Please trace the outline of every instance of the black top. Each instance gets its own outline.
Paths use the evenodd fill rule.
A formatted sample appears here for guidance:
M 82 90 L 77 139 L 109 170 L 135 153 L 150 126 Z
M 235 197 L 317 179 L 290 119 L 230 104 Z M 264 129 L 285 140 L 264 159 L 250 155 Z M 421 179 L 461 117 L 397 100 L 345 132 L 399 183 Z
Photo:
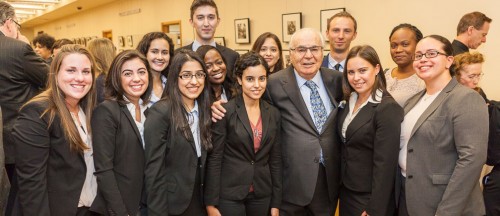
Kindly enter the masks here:
M 456 56 L 463 53 L 468 52 L 469 52 L 469 48 L 464 44 L 461 42 L 457 40 L 453 40 L 452 45 L 454 56 Z
M 106 74 L 102 73 L 96 78 L 96 85 L 97 101 L 98 103 L 102 103 L 105 99 L 105 84 Z

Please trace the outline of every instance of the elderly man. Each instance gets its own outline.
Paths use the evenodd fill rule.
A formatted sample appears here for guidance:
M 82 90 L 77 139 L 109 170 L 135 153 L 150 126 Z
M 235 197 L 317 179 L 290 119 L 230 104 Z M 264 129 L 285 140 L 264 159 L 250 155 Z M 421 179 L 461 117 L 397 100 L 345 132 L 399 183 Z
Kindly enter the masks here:
M 341 84 L 341 73 L 325 68 L 320 68 L 323 55 L 323 39 L 320 32 L 308 28 L 298 30 L 291 38 L 290 49 L 292 66 L 275 73 L 269 78 L 265 98 L 281 111 L 283 166 L 283 200 L 280 210 L 280 215 L 291 216 L 303 216 L 307 215 L 320 216 L 332 216 L 336 208 L 339 189 L 340 175 L 340 147 L 334 127 L 337 108 L 342 97 Z M 215 118 L 223 116 L 224 109 L 217 102 L 212 108 Z
M 19 108 L 26 102 L 38 93 L 45 85 L 49 69 L 43 60 L 35 53 L 30 45 L 24 41 L 27 39 L 19 33 L 20 26 L 13 7 L 7 3 L 2 1 L 0 5 L 0 85 L 2 89 L 0 92 L 0 106 L 2 107 L 3 123 L 3 141 L 5 153 L 5 162 L 7 171 L 12 184 L 7 210 L 5 215 L 11 215 L 10 211 L 12 206 L 14 197 L 17 190 L 15 178 L 14 153 L 14 145 L 11 136 L 12 127 L 14 122 L 17 118 Z
M 465 52 L 469 52 L 469 49 L 477 49 L 481 44 L 486 42 L 486 36 L 487 36 L 492 19 L 488 17 L 484 14 L 480 12 L 473 12 L 466 14 L 462 17 L 457 26 L 457 36 L 455 40 L 453 40 L 452 44 L 454 55 L 458 55 Z

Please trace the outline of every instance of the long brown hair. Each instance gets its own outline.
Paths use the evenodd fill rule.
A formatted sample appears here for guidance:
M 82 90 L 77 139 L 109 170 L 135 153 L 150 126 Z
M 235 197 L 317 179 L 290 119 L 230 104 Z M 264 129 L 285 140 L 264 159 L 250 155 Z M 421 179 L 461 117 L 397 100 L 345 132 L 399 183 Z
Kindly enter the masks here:
M 34 102 L 43 102 L 49 104 L 40 117 L 47 115 L 49 119 L 48 124 L 49 129 L 52 124 L 56 115 L 60 118 L 60 123 L 66 139 L 68 140 L 71 150 L 81 152 L 89 148 L 87 146 L 81 138 L 73 119 L 66 105 L 64 92 L 57 86 L 57 76 L 61 68 L 61 64 L 66 57 L 71 54 L 83 54 L 90 60 L 91 64 L 92 84 L 95 80 L 94 76 L 95 70 L 94 66 L 95 64 L 92 56 L 87 49 L 80 45 L 72 44 L 70 45 L 63 45 L 59 53 L 52 62 L 48 79 L 47 89 L 26 103 L 27 104 Z M 92 85 L 88 93 L 81 99 L 79 103 L 86 115 L 86 122 L 88 129 L 87 134 L 91 134 L 90 122 L 92 111 L 94 108 L 96 99 L 96 95 L 94 85 Z

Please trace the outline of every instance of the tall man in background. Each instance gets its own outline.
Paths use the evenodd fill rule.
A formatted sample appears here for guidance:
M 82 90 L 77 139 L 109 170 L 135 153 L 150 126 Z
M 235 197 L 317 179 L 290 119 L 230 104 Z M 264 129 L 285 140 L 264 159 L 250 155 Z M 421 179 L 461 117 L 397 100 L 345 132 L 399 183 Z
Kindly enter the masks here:
M 492 19 L 488 17 L 484 14 L 476 11 L 464 15 L 460 20 L 457 26 L 457 37 L 453 40 L 452 45 L 453 51 L 455 56 L 465 52 L 469 52 L 469 49 L 477 49 L 481 44 L 486 42 L 486 37 L 488 33 Z
M 329 41 L 330 51 L 323 59 L 321 67 L 325 67 L 339 71 L 343 71 L 345 67 L 345 62 L 350 46 L 351 42 L 356 38 L 357 34 L 357 23 L 354 17 L 349 13 L 344 11 L 339 13 L 338 13 L 327 20 L 327 26 L 326 35 Z

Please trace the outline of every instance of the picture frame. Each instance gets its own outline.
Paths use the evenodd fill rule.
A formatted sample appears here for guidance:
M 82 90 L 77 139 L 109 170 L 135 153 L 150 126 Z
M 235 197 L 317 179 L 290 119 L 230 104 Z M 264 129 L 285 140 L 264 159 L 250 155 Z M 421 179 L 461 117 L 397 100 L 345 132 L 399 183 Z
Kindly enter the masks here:
M 236 19 L 234 20 L 235 36 L 235 42 L 238 44 L 246 44 L 250 43 L 250 19 L 248 18 L 244 18 L 240 19 Z
M 245 49 L 235 49 L 234 51 L 238 53 L 240 56 L 244 54 L 249 52 L 249 50 Z
M 299 12 L 298 13 L 294 13 L 282 14 L 282 36 L 283 42 L 290 42 L 290 39 L 293 34 L 294 33 L 298 30 L 302 28 L 302 14 L 303 13 Z
M 123 36 L 118 36 L 118 43 L 120 47 L 124 47 L 125 45 L 125 41 Z
M 131 47 L 133 47 L 133 39 L 132 35 L 128 35 L 127 38 L 127 44 Z
M 285 68 L 291 65 L 290 54 L 290 50 L 282 50 L 282 55 L 283 61 Z
M 223 37 L 214 37 L 214 41 L 215 41 L 217 45 L 221 46 L 225 46 L 225 38 Z
M 320 29 L 323 35 L 324 34 L 326 36 L 327 27 L 328 19 L 332 17 L 334 15 L 338 13 L 347 10 L 344 8 L 333 8 L 335 9 L 330 9 L 320 10 Z M 327 37 L 325 37 L 325 41 L 329 41 Z

